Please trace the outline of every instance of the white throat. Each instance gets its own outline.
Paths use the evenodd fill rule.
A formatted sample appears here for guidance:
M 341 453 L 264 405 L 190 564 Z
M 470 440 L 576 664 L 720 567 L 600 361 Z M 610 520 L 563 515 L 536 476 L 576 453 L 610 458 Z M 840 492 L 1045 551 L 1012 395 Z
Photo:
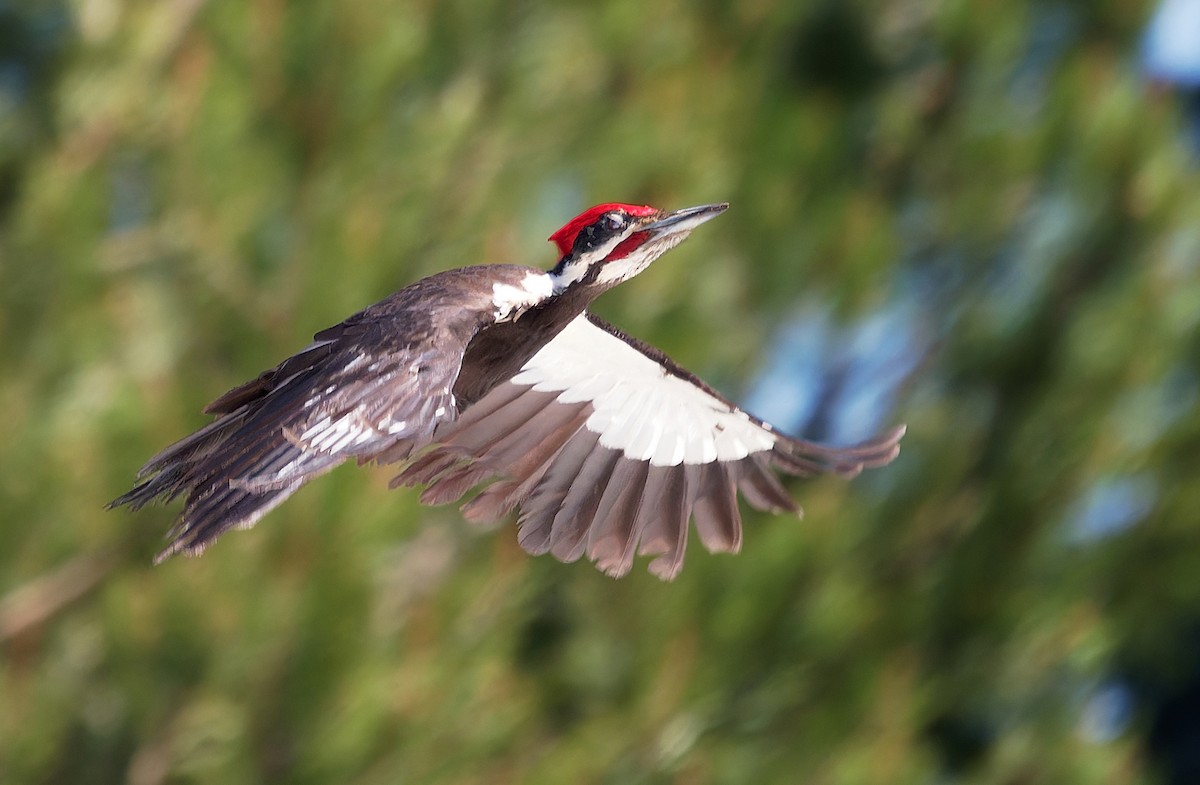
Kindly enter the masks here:
M 686 238 L 687 233 L 678 233 L 663 237 L 645 244 L 631 252 L 628 256 L 604 264 L 597 278 L 597 283 L 608 286 L 615 285 L 639 274 L 664 253 L 680 243 Z
M 601 263 L 627 235 L 623 235 L 613 238 L 608 242 L 591 250 L 587 253 L 570 259 L 563 265 L 560 273 L 552 272 L 548 274 L 553 284 L 555 293 L 560 293 L 585 277 L 590 269 L 594 264 Z

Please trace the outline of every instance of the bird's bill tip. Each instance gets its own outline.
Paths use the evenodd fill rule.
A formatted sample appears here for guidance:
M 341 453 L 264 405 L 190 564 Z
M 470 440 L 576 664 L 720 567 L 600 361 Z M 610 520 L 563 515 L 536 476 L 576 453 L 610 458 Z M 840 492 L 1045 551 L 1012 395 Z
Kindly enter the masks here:
M 696 212 L 708 214 L 714 216 L 728 209 L 730 205 L 728 202 L 719 202 L 689 208 L 685 208 L 681 212 Z
M 730 205 L 726 202 L 722 202 L 685 208 L 671 212 L 644 227 L 638 231 L 666 234 L 672 234 L 683 231 L 689 231 L 725 211 Z

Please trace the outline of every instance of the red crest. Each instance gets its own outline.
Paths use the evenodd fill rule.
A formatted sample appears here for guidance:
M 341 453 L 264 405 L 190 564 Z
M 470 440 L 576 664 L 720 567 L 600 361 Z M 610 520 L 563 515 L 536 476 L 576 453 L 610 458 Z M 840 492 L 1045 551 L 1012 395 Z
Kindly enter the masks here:
M 650 206 L 643 206 L 615 203 L 608 203 L 595 206 L 578 215 L 554 233 L 548 239 L 556 244 L 562 256 L 569 254 L 579 233 L 588 226 L 601 218 L 605 213 L 615 210 L 621 210 L 633 216 L 644 217 L 657 213 L 657 209 Z

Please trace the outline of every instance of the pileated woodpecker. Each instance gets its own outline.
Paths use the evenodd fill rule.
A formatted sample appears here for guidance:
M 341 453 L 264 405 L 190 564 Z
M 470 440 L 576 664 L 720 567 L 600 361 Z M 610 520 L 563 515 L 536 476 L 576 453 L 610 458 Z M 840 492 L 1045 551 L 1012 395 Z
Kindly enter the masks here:
M 755 509 L 800 512 L 772 470 L 802 477 L 828 471 L 849 476 L 895 458 L 903 426 L 855 447 L 835 448 L 791 438 L 744 412 L 659 351 L 627 335 L 585 310 L 598 295 L 635 275 L 729 205 L 722 203 L 666 212 L 647 206 L 604 204 L 588 209 L 550 236 L 561 256 L 550 272 L 514 265 L 475 266 L 434 274 L 317 334 L 310 346 L 207 406 L 215 420 L 148 460 L 134 488 L 108 505 L 133 507 L 186 494 L 185 506 L 156 562 L 178 553 L 199 554 L 225 530 L 249 527 L 308 481 L 347 460 L 402 465 L 391 486 L 424 484 L 423 504 L 455 501 L 476 485 L 486 486 L 462 510 L 469 521 L 494 522 L 519 507 L 519 542 L 528 551 L 572 562 L 585 554 L 613 577 L 627 573 L 636 555 L 655 555 L 648 569 L 661 578 L 672 579 L 682 567 L 689 519 L 694 519 L 701 542 L 710 551 L 737 551 L 742 543 L 738 491 Z

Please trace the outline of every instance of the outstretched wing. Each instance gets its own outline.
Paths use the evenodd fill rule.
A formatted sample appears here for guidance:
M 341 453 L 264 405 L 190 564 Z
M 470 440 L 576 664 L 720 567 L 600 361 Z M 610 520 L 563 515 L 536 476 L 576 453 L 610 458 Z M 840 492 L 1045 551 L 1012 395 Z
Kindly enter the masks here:
M 139 483 L 109 506 L 129 505 L 136 509 L 156 499 L 168 500 L 185 493 L 185 508 L 168 535 L 169 543 L 156 558 L 158 562 L 178 552 L 198 554 L 219 535 L 232 528 L 248 528 L 307 482 L 354 456 L 364 460 L 390 451 L 404 458 L 413 447 L 427 443 L 437 422 L 454 416 L 454 401 L 450 390 L 458 367 L 440 367 L 428 353 L 416 349 L 368 352 L 354 341 L 330 349 L 319 342 L 254 382 L 235 389 L 208 407 L 219 419 L 153 457 L 139 472 Z
M 800 512 L 774 471 L 800 476 L 831 472 L 850 477 L 866 467 L 884 465 L 896 456 L 902 427 L 855 447 L 834 448 L 787 437 L 740 409 L 658 351 L 589 314 L 578 317 L 523 366 L 517 376 L 500 385 L 435 434 L 436 446 L 413 461 L 392 484 L 428 484 L 421 501 L 435 503 L 451 502 L 479 483 L 491 483 L 462 509 L 471 521 L 494 521 L 520 506 L 519 541 L 527 551 L 573 561 L 586 554 L 605 572 L 616 577 L 630 571 L 635 555 L 656 555 L 649 568 L 658 577 L 671 580 L 682 567 L 689 520 L 693 518 L 702 543 L 709 551 L 737 551 L 742 543 L 738 491 L 755 509 Z
M 318 334 L 310 346 L 254 380 L 224 394 L 205 409 L 218 419 L 153 457 L 139 472 L 139 483 L 109 506 L 128 505 L 136 508 L 154 500 L 186 495 L 185 506 L 158 561 L 178 552 L 196 554 L 229 528 L 248 528 L 304 484 L 348 459 L 403 460 L 415 448 L 428 443 L 437 425 L 457 415 L 453 388 L 464 348 L 494 306 L 489 291 L 477 302 L 469 297 L 472 271 L 468 269 L 426 279 Z M 456 308 L 430 308 L 445 299 Z

